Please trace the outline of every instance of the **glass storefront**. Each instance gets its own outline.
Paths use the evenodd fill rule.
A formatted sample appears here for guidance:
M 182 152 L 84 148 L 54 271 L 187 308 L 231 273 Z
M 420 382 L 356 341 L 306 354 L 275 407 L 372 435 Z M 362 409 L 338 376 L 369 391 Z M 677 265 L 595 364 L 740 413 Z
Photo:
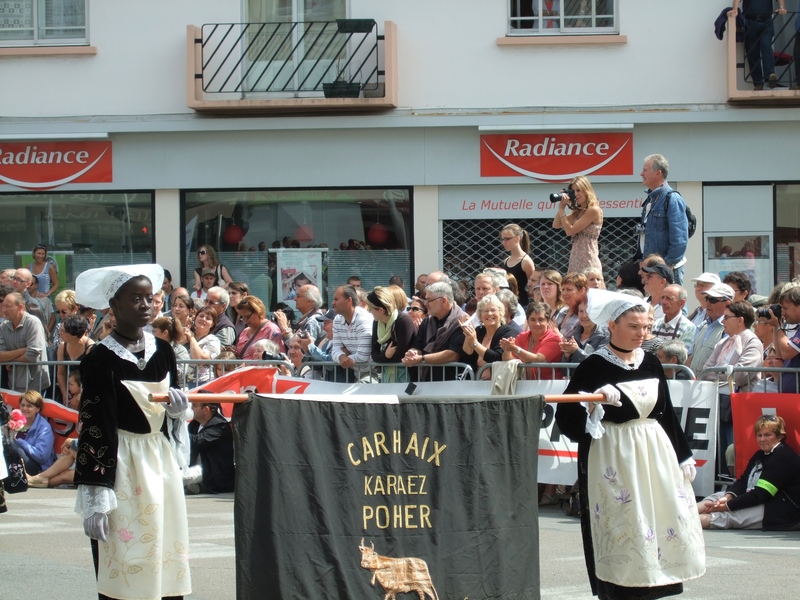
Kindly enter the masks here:
M 31 251 L 36 244 L 45 244 L 57 264 L 61 288 L 74 288 L 74 278 L 86 269 L 117 264 L 131 264 L 153 262 L 153 207 L 154 197 L 151 192 L 131 192 L 127 193 L 61 193 L 39 194 L 0 194 L 0 269 L 28 266 L 31 261 Z
M 189 192 L 184 193 L 186 258 L 184 280 L 191 289 L 194 282 L 194 271 L 199 265 L 197 251 L 203 244 L 212 246 L 234 280 L 248 283 L 253 293 L 272 308 L 285 298 L 282 288 L 300 271 L 290 264 L 302 254 L 304 263 L 321 265 L 315 283 L 330 298 L 336 286 L 346 282 L 351 275 L 359 276 L 365 289 L 387 284 L 392 275 L 402 276 L 408 294 L 412 283 L 410 267 L 410 189 L 374 189 L 219 191 Z
M 777 281 L 789 281 L 800 275 L 800 185 L 776 185 L 776 249 Z

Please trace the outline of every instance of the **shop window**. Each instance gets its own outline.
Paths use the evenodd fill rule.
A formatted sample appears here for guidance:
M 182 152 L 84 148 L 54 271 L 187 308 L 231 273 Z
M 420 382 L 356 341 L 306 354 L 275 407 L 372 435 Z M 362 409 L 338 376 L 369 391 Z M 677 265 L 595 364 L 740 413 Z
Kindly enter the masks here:
M 498 240 L 500 230 L 509 220 L 481 219 L 443 220 L 442 225 L 444 271 L 454 279 L 465 280 L 471 284 L 476 274 L 486 267 L 502 265 L 507 255 Z M 635 254 L 635 229 L 639 219 L 634 217 L 605 218 L 599 244 L 599 253 L 607 288 L 616 290 L 616 278 L 619 266 Z M 552 229 L 552 219 L 518 219 L 514 222 L 528 232 L 532 240 L 531 256 L 538 269 L 554 269 L 563 274 L 567 274 L 571 245 L 570 239 L 560 230 Z
M 0 45 L 9 46 L 36 45 L 71 45 L 88 43 L 87 31 L 88 15 L 88 3 L 84 0 L 0 0 Z
M 800 274 L 800 185 L 777 185 L 776 190 L 776 255 L 777 281 L 782 282 L 791 281 Z
M 204 246 L 211 246 L 234 280 L 247 283 L 252 293 L 261 298 L 271 310 L 281 301 L 293 307 L 293 284 L 310 281 L 319 287 L 328 302 L 337 286 L 345 283 L 351 275 L 360 276 L 364 290 L 387 285 L 391 276 L 398 275 L 403 278 L 407 295 L 411 292 L 410 247 L 410 191 L 406 189 L 347 189 L 342 190 L 229 191 L 219 192 L 189 192 L 185 193 L 186 257 L 184 280 L 190 290 L 195 283 L 194 274 L 200 263 L 197 251 Z
M 509 0 L 509 33 L 513 35 L 577 35 L 614 34 L 618 33 L 618 0 Z
M 148 263 L 153 261 L 153 195 L 149 193 L 66 193 L 62 194 L 0 194 L 0 268 L 28 267 L 33 246 L 44 243 L 58 266 L 59 280 L 62 288 L 74 288 L 74 279 L 79 273 L 90 268 L 122 264 Z

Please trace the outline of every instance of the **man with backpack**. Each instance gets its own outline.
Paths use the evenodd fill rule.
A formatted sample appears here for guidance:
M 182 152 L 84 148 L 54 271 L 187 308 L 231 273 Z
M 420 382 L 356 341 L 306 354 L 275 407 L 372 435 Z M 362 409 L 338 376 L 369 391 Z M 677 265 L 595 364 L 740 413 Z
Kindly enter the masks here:
M 641 175 L 643 183 L 647 186 L 647 198 L 643 204 L 643 209 L 639 232 L 640 236 L 639 249 L 642 255 L 658 254 L 663 257 L 668 267 L 672 269 L 675 283 L 682 286 L 686 259 L 685 254 L 690 234 L 690 218 L 691 214 L 679 193 L 671 188 L 666 180 L 668 175 L 668 163 L 666 158 L 658 153 L 646 157 Z

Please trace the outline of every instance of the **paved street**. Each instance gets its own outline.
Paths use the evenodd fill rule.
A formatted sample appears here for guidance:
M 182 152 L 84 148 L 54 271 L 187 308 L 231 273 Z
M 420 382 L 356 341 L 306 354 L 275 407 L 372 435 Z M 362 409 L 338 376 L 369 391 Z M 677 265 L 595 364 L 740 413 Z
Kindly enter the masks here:
M 48 490 L 31 489 L 27 493 L 9 497 L 10 511 L 0 519 L 0 600 L 89 600 L 96 598 L 89 546 L 83 534 L 80 519 L 72 511 L 75 490 L 58 489 Z M 765 582 L 770 582 L 768 595 L 774 599 L 795 599 L 800 585 L 800 532 L 784 533 L 738 532 L 706 532 L 708 572 L 702 579 L 688 583 L 683 598 L 687 600 L 703 600 L 749 598 L 764 595 Z M 235 583 L 232 494 L 218 496 L 197 496 L 188 498 L 194 600 L 234 600 Z M 589 600 L 591 596 L 585 574 L 577 519 L 564 517 L 559 508 L 542 509 L 540 518 L 541 530 L 542 598 L 546 600 Z M 375 599 L 380 600 L 381 594 L 376 591 Z

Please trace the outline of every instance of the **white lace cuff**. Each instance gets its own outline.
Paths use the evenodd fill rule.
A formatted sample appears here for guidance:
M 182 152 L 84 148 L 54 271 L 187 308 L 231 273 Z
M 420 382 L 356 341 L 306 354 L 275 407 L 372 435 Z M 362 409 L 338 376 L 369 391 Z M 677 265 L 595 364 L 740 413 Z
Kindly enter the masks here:
M 590 434 L 593 439 L 601 439 L 605 431 L 605 430 L 601 422 L 604 412 L 603 404 L 596 403 L 593 410 L 590 414 L 589 411 L 589 402 L 581 402 L 580 404 L 587 410 L 587 418 L 585 432 Z
M 76 497 L 75 508 L 75 512 L 85 519 L 90 517 L 94 513 L 108 513 L 117 508 L 117 498 L 113 489 L 107 487 L 94 485 L 79 485 Z

